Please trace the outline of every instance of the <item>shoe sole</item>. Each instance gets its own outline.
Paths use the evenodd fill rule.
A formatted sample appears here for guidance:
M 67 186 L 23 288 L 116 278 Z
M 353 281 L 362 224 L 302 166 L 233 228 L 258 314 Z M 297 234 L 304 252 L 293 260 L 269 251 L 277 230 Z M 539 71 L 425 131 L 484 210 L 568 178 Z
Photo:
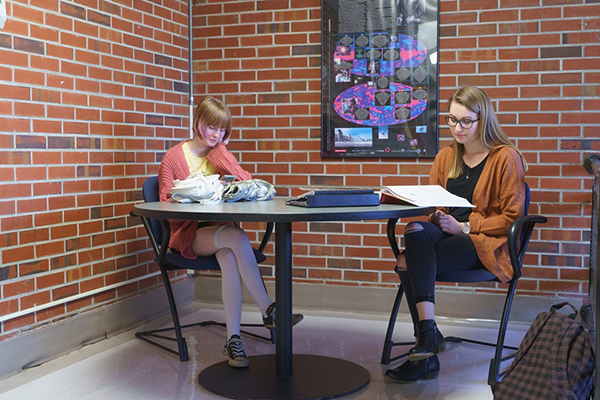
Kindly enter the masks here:
M 303 315 L 301 314 L 292 314 L 292 326 L 294 326 L 296 325 L 304 319 Z M 273 324 L 264 324 L 265 328 L 272 330 L 276 329 L 275 325 Z
M 447 343 L 443 342 L 437 346 L 433 352 L 423 353 L 410 354 L 407 359 L 413 362 L 418 361 L 429 358 L 437 354 L 444 352 L 447 348 L 446 344 Z
M 417 383 L 422 380 L 433 380 L 438 378 L 439 374 L 439 370 L 435 371 L 433 371 L 419 379 L 414 381 L 406 381 L 398 380 L 386 374 L 385 373 L 385 377 L 397 383 L 404 384 L 408 384 Z
M 229 367 L 230 366 L 234 368 L 245 368 L 249 366 L 249 360 L 240 361 L 232 360 L 228 360 Z

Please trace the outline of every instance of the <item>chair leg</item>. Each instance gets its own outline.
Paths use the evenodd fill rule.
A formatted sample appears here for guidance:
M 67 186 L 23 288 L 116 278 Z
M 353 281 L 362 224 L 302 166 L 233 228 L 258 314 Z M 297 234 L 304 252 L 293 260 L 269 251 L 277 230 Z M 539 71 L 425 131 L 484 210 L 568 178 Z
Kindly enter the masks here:
M 403 289 L 400 283 L 393 307 L 391 312 L 382 353 L 381 363 L 386 365 L 390 363 L 391 359 L 391 351 L 394 344 L 392 338 L 398 313 L 400 306 L 403 294 Z
M 498 337 L 495 354 L 494 358 L 490 361 L 490 368 L 488 378 L 488 384 L 491 385 L 499 381 L 500 373 L 500 364 L 507 359 L 514 357 L 514 354 L 504 359 L 502 357 L 506 333 L 508 326 L 508 321 L 516 287 L 517 280 L 513 280 L 510 284 L 507 295 L 499 329 Z
M 177 343 L 179 351 L 179 356 L 181 361 L 188 361 L 189 359 L 187 344 L 182 332 L 178 315 L 177 307 L 175 301 L 174 296 L 167 271 L 161 268 L 162 275 L 168 298 L 172 316 L 176 338 Z
M 242 329 L 241 328 L 240 332 L 245 335 L 267 341 L 273 344 L 275 343 L 275 329 L 269 330 L 268 329 L 269 335 L 262 335 Z M 199 322 L 185 325 L 181 326 L 181 329 L 192 327 L 220 326 L 221 327 L 226 328 L 226 324 L 222 322 L 210 321 L 202 321 L 204 322 Z M 243 327 L 260 328 L 265 328 L 263 324 L 241 324 L 240 327 L 245 328 Z
M 182 362 L 190 360 L 189 359 L 187 344 L 185 338 L 183 337 L 177 309 L 169 277 L 166 270 L 162 268 L 160 268 L 163 281 L 168 299 L 173 321 L 173 328 L 169 328 L 152 331 L 142 332 L 136 333 L 136 337 L 172 353 L 179 355 L 179 357 Z M 167 340 L 176 341 L 177 343 L 178 351 L 173 350 L 163 345 L 149 339 L 148 337 L 156 337 Z M 173 330 L 175 331 L 176 338 L 166 337 L 156 333 Z
M 488 378 L 488 384 L 496 383 L 501 375 L 499 372 L 501 363 L 515 356 L 511 354 L 503 358 L 503 349 L 517 350 L 517 347 L 509 346 L 504 345 L 512 302 L 516 287 L 516 281 L 510 283 L 499 328 L 498 338 L 496 343 L 483 342 L 459 337 L 446 337 L 445 341 L 457 343 L 465 342 L 493 347 L 495 347 L 495 355 L 490 364 L 490 368 Z M 381 363 L 386 365 L 395 360 L 403 357 L 405 354 L 391 358 L 391 354 L 392 348 L 397 345 L 408 345 L 412 342 L 400 343 L 393 342 L 392 338 L 397 317 L 404 291 L 400 284 L 392 310 L 389 321 L 382 353 Z
M 181 326 L 172 288 L 167 272 L 161 268 L 161 272 L 168 299 L 173 321 L 173 327 L 143 332 L 136 332 L 136 337 L 162 349 L 179 356 L 180 360 L 184 362 L 189 360 L 189 354 L 186 340 L 183 336 L 182 329 L 190 327 L 215 325 L 217 326 L 226 327 L 225 323 L 210 321 L 205 321 Z M 239 331 L 246 335 L 267 341 L 271 343 L 275 343 L 275 330 L 269 330 L 269 335 L 265 336 L 244 330 Z M 177 343 L 178 351 L 176 351 L 149 338 L 158 338 L 163 340 L 174 341 Z M 263 324 L 241 324 L 241 327 L 249 327 L 264 328 Z M 162 332 L 167 332 L 170 331 L 175 331 L 175 338 L 168 336 L 161 335 Z

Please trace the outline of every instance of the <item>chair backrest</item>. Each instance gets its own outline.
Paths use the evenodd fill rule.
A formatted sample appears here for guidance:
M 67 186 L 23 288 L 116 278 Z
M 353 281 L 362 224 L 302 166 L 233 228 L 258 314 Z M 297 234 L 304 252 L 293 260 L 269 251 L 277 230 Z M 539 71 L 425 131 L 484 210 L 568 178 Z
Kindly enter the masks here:
M 152 176 L 145 181 L 142 188 L 142 193 L 145 203 L 155 202 L 159 202 L 159 191 L 158 176 Z M 161 245 L 160 244 L 162 240 L 162 229 L 159 222 L 156 218 L 149 218 L 149 222 L 152 233 L 157 244 Z
M 530 204 L 530 189 L 527 183 L 525 183 L 525 200 L 524 215 L 528 215 L 528 212 Z

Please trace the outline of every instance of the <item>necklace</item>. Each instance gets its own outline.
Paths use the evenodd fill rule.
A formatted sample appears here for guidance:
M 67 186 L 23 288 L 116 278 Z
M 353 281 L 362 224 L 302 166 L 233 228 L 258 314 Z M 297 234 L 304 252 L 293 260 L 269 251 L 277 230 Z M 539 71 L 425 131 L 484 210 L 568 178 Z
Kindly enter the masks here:
M 471 166 L 470 168 L 465 162 L 465 164 L 467 168 L 466 178 L 468 181 L 469 177 L 469 176 L 472 170 Z
M 464 159 L 463 157 L 463 162 L 467 168 L 467 171 L 465 177 L 467 179 L 469 179 L 469 177 L 474 168 L 476 168 L 479 163 L 478 163 L 472 167 L 468 164 L 473 164 L 473 160 L 480 155 L 483 151 L 484 150 L 479 150 L 481 151 L 474 152 L 471 156 L 467 155 L 467 152 L 463 153 Z M 466 162 L 464 158 L 468 159 L 466 160 Z M 484 155 L 487 156 L 487 153 Z

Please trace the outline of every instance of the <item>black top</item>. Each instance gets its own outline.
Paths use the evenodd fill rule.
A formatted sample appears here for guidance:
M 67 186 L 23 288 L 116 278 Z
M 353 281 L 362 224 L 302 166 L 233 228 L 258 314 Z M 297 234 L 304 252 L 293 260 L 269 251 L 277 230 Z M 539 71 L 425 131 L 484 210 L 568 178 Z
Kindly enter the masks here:
M 486 156 L 479 164 L 472 168 L 468 167 L 464 161 L 461 175 L 459 177 L 452 179 L 448 179 L 447 184 L 447 189 L 449 192 L 466 199 L 467 199 L 471 204 L 474 190 L 480 177 L 486 163 L 488 157 Z M 449 209 L 450 215 L 454 217 L 457 221 L 462 222 L 468 221 L 468 219 L 472 211 L 472 208 L 462 207 L 450 207 Z

